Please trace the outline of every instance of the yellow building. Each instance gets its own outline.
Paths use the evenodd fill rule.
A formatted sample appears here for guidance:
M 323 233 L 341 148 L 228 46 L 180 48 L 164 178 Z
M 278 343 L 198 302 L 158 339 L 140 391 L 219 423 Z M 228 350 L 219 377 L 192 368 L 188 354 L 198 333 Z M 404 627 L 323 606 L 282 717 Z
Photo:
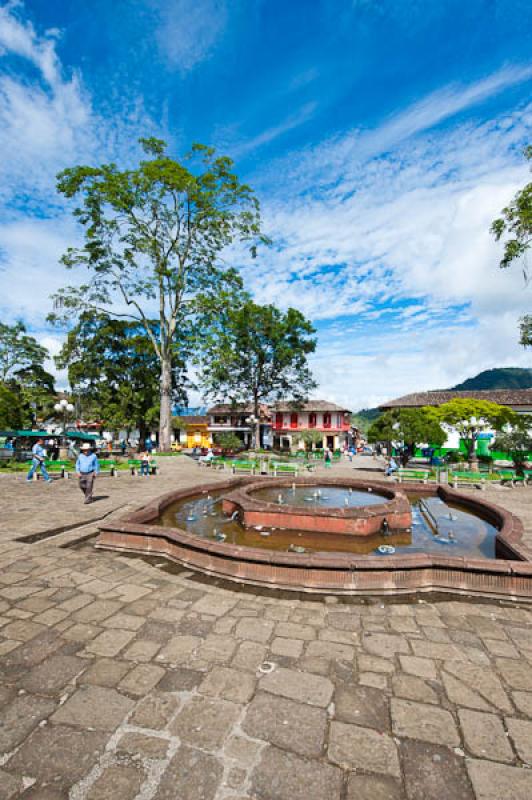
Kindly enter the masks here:
M 191 449 L 195 447 L 207 448 L 212 445 L 212 439 L 208 429 L 208 416 L 183 416 L 179 418 L 185 427 L 184 430 L 176 430 L 176 438 L 182 446 Z

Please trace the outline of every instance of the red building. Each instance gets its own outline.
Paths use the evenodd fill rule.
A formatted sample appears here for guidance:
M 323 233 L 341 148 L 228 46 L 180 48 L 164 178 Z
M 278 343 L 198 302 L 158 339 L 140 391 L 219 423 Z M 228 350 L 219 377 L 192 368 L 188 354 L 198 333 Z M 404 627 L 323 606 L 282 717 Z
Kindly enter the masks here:
M 300 436 L 306 431 L 316 431 L 322 435 L 321 446 L 333 450 L 341 449 L 349 440 L 351 429 L 351 411 L 333 403 L 319 400 L 310 400 L 295 408 L 292 404 L 284 402 L 276 403 L 272 408 L 273 444 L 275 448 L 284 449 L 295 449 L 299 446 L 304 448 L 304 439 Z

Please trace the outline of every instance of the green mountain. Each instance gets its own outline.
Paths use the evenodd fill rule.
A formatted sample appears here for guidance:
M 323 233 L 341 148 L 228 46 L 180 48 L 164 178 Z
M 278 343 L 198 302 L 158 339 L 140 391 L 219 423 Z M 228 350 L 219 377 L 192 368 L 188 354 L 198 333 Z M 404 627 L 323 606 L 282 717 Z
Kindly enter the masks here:
M 353 414 L 351 418 L 352 424 L 364 433 L 366 433 L 371 425 L 382 413 L 379 408 L 370 408 L 366 409 L 362 409 Z
M 484 371 L 475 376 L 464 381 L 464 382 L 452 387 L 453 390 L 461 391 L 478 390 L 503 389 L 519 389 L 532 388 L 532 369 L 512 367 L 508 368 L 496 368 Z

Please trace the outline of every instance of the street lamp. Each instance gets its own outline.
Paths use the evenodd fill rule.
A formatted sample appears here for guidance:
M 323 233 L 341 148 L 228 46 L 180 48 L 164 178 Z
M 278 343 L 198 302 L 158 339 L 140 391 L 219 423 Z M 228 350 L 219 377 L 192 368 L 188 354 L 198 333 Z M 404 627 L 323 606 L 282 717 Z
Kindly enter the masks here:
M 258 422 L 258 418 L 253 414 L 252 414 L 244 420 L 251 427 L 252 431 L 252 447 L 256 448 L 260 446 L 260 442 L 256 442 L 256 423 Z
M 67 418 L 68 414 L 72 414 L 74 410 L 74 405 L 69 402 L 64 398 L 54 405 L 54 409 L 58 414 L 62 414 L 63 422 L 63 432 L 66 433 Z

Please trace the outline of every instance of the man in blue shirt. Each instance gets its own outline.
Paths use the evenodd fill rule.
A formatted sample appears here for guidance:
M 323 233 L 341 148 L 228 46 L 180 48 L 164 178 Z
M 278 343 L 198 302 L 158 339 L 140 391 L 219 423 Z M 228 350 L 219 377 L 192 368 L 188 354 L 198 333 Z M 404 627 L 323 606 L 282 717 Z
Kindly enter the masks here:
M 85 442 L 81 447 L 81 451 L 76 462 L 76 472 L 79 479 L 79 486 L 85 496 L 85 504 L 93 503 L 93 489 L 95 477 L 99 472 L 99 463 L 96 454 L 91 452 L 91 445 Z
M 46 455 L 42 445 L 43 445 L 43 438 L 38 438 L 32 449 L 32 465 L 27 475 L 27 481 L 31 482 L 36 471 L 40 470 L 46 482 L 51 484 L 52 480 L 47 472 L 45 465 L 45 459 Z

